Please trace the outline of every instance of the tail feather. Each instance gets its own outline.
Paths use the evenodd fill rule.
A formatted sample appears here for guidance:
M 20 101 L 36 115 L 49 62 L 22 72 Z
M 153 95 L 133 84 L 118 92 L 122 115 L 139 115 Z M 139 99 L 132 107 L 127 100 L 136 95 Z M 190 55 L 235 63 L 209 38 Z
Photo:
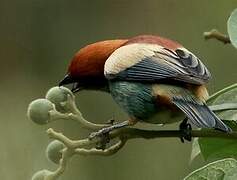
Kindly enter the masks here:
M 190 97 L 177 96 L 173 97 L 173 102 L 179 109 L 183 111 L 193 124 L 194 124 L 198 127 L 203 128 L 214 128 L 218 130 L 226 132 L 230 132 L 232 131 L 231 128 L 224 124 L 209 108 L 206 104 L 195 99 L 191 97 Z

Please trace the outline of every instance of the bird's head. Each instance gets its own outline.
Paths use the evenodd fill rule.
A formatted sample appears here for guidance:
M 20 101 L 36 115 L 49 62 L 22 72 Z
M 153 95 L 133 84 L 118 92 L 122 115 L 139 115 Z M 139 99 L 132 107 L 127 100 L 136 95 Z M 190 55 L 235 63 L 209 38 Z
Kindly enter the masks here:
M 104 66 L 105 62 L 110 55 L 118 48 L 122 46 L 128 40 L 109 40 L 105 41 L 102 41 L 88 45 L 79 50 L 75 55 L 69 65 L 67 73 L 65 77 L 60 81 L 59 86 L 65 85 L 68 84 L 73 84 L 72 92 L 76 92 L 82 89 L 87 89 L 106 90 L 108 82 L 107 81 L 104 76 Z

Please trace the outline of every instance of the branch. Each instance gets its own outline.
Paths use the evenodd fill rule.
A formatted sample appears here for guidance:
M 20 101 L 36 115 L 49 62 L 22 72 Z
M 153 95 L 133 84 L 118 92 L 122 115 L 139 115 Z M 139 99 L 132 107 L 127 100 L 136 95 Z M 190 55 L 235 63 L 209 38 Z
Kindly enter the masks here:
M 164 138 L 180 138 L 182 134 L 181 131 L 177 130 L 158 130 L 160 131 L 152 130 L 145 130 L 134 128 L 122 128 L 124 129 L 119 129 L 114 131 L 109 135 L 109 139 L 113 139 L 118 138 L 123 139 L 121 140 L 126 141 L 130 139 L 136 139 L 141 138 L 145 139 Z M 89 138 L 78 140 L 72 140 L 68 138 L 61 133 L 55 131 L 51 128 L 47 130 L 47 132 L 50 138 L 56 139 L 62 142 L 67 147 L 71 149 L 81 148 L 84 147 L 101 142 L 101 138 L 99 138 L 92 140 L 87 139 Z M 218 138 L 233 139 L 237 139 L 237 132 L 235 132 L 227 133 L 215 130 L 209 130 L 211 129 L 203 130 L 205 129 L 201 130 L 192 130 L 191 133 L 192 137 L 199 137 Z
M 153 130 L 145 130 L 133 128 L 124 128 L 111 133 L 111 138 L 114 138 L 118 136 L 121 136 L 127 139 L 143 138 L 144 139 L 164 138 L 180 138 L 182 134 L 181 135 L 181 131 L 177 130 L 161 130 L 157 131 Z M 201 137 L 218 138 L 233 139 L 237 139 L 237 132 L 235 132 L 227 133 L 215 130 L 209 130 L 211 129 L 203 130 L 205 129 L 201 130 L 192 130 L 191 133 L 192 137 Z
M 224 43 L 224 44 L 231 43 L 230 39 L 227 35 L 223 34 L 217 30 L 216 29 L 212 29 L 212 30 L 208 32 L 204 32 L 203 35 L 206 40 L 211 39 L 216 39 Z
M 94 155 L 109 156 L 115 154 L 117 152 L 126 144 L 127 140 L 125 139 L 121 139 L 120 141 L 106 149 L 102 150 L 103 149 L 98 149 L 94 148 L 90 149 L 85 149 L 79 148 L 75 150 L 75 153 L 82 155 Z
M 56 159 L 51 159 L 54 163 L 59 163 L 58 168 L 54 171 L 43 170 L 35 174 L 35 178 L 42 174 L 45 180 L 55 180 L 59 178 L 64 172 L 70 159 L 76 154 L 85 156 L 90 155 L 94 155 L 107 156 L 112 155 L 118 152 L 126 143 L 129 140 L 141 138 L 144 139 L 167 138 L 179 138 L 183 136 L 183 132 L 176 130 L 148 130 L 133 128 L 126 128 L 116 129 L 108 134 L 101 137 L 97 137 L 93 139 L 86 138 L 77 140 L 73 140 L 67 137 L 60 132 L 56 132 L 51 128 L 47 130 L 48 136 L 53 139 L 60 141 L 58 146 L 48 146 L 48 155 L 52 154 L 57 156 L 57 161 L 53 161 Z M 103 127 L 110 126 L 107 124 L 98 124 L 92 123 L 83 118 L 82 114 L 78 109 L 75 103 L 75 99 L 74 95 L 66 95 L 66 101 L 55 105 L 50 102 L 46 100 L 39 99 L 38 103 L 43 103 L 43 105 L 39 106 L 39 104 L 37 104 L 37 100 L 29 105 L 28 116 L 32 118 L 37 118 L 32 120 L 35 122 L 38 122 L 38 113 L 42 113 L 40 117 L 44 124 L 50 122 L 60 119 L 67 120 L 73 120 L 77 122 L 85 128 L 91 131 L 95 131 Z M 191 130 L 191 136 L 194 137 L 223 138 L 228 139 L 237 139 L 237 132 L 227 133 L 215 130 L 205 129 L 200 130 Z M 212 109 L 219 111 L 225 109 L 237 109 L 236 105 L 230 103 L 216 106 L 212 106 Z M 56 105 L 69 111 L 64 112 L 60 112 L 56 110 Z M 209 101 L 211 101 L 220 94 L 218 92 L 211 97 Z M 236 85 L 221 91 L 226 91 L 237 86 Z M 47 105 L 48 109 L 45 108 L 41 109 L 38 108 Z M 34 115 L 35 109 L 41 110 Z M 107 143 L 109 139 L 112 143 Z M 46 112 L 42 111 L 46 109 Z M 51 152 L 49 151 L 51 148 Z

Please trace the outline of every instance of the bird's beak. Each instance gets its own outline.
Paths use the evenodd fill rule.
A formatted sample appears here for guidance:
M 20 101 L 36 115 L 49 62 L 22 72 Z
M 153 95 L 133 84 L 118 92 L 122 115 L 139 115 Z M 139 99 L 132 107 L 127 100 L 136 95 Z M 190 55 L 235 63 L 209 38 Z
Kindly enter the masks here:
M 71 74 L 67 74 L 59 83 L 59 86 L 65 85 L 73 83 L 73 85 L 71 89 L 72 92 L 74 93 L 78 92 L 81 88 L 79 90 L 79 83 L 78 82 L 74 82 L 76 81 L 69 75 Z
M 72 77 L 68 74 L 59 82 L 59 86 L 66 85 L 67 84 L 74 83 L 75 82 Z

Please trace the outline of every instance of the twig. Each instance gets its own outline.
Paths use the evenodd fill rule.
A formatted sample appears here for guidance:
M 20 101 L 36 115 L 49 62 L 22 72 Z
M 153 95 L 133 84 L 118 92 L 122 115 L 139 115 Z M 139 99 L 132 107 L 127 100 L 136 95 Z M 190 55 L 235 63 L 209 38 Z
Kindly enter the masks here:
M 70 160 L 73 155 L 74 154 L 72 150 L 68 148 L 66 148 L 62 150 L 62 157 L 59 164 L 59 167 L 50 175 L 49 180 L 54 180 L 58 178 L 63 174 L 66 169 L 68 161 Z
M 181 132 L 178 130 L 161 130 L 157 131 L 153 130 L 145 130 L 133 128 L 124 128 L 126 129 L 121 129 L 111 133 L 111 138 L 114 138 L 120 135 L 128 139 L 142 138 L 146 139 L 163 138 L 180 138 L 181 136 Z M 237 132 L 235 132 L 227 133 L 215 130 L 209 130 L 211 129 L 206 130 L 202 129 L 204 130 L 192 130 L 191 133 L 192 137 L 201 137 L 218 138 L 233 139 L 237 139 Z
M 78 109 L 75 102 L 75 98 L 73 95 L 73 97 L 69 95 L 68 96 L 68 102 L 67 100 L 68 105 L 71 110 L 71 113 L 67 115 L 69 115 L 71 119 L 77 120 L 82 126 L 83 124 L 83 127 L 88 129 L 91 130 L 97 130 L 102 128 L 108 126 L 108 124 L 96 124 L 86 120 L 82 115 L 82 114 Z
M 97 144 L 103 140 L 99 138 L 93 140 L 85 139 L 75 141 L 68 138 L 61 133 L 57 132 L 51 128 L 47 130 L 47 132 L 50 138 L 56 139 L 64 143 L 66 147 L 62 152 L 62 158 L 60 161 L 59 167 L 47 178 L 50 180 L 56 180 L 65 170 L 68 162 L 74 154 L 84 155 L 94 155 L 107 156 L 115 154 L 117 152 L 126 144 L 127 140 L 132 139 L 141 138 L 145 139 L 164 138 L 180 138 L 182 134 L 179 130 L 161 130 L 157 131 L 153 130 L 145 130 L 133 128 L 129 128 L 119 129 L 112 132 L 109 136 L 110 140 L 111 139 L 119 138 L 119 141 L 115 144 L 105 149 L 99 149 L 93 148 L 89 149 L 81 148 L 84 147 L 89 146 L 93 144 Z M 237 132 L 227 133 L 215 130 L 192 130 L 191 133 L 192 137 L 199 137 L 220 138 L 233 139 L 237 139 Z
M 134 139 L 139 138 L 147 139 L 162 138 L 180 138 L 182 134 L 179 130 L 158 130 L 160 131 L 152 130 L 145 130 L 133 128 L 126 128 L 122 129 L 116 130 L 109 135 L 109 139 L 121 138 L 124 140 Z M 84 139 L 76 141 L 71 140 L 62 134 L 57 132 L 52 129 L 50 129 L 47 131 L 50 137 L 58 140 L 64 143 L 66 147 L 73 148 L 79 148 L 91 145 L 91 144 L 95 144 L 100 142 L 101 140 L 102 139 L 98 138 L 92 141 L 88 139 Z M 227 133 L 215 130 L 209 130 L 211 129 L 206 130 L 202 129 L 204 130 L 192 130 L 191 133 L 192 137 L 201 137 L 218 138 L 233 139 L 237 139 L 237 132 L 235 132 Z
M 107 156 L 112 155 L 119 151 L 126 143 L 128 140 L 140 138 L 146 139 L 165 138 L 178 138 L 182 137 L 183 133 L 178 130 L 148 130 L 133 128 L 127 128 L 117 129 L 109 133 L 108 136 L 102 137 L 97 137 L 91 140 L 87 138 L 76 140 L 72 140 L 67 137 L 61 133 L 57 132 L 51 128 L 47 130 L 48 136 L 53 139 L 57 140 L 63 143 L 64 147 L 61 152 L 61 159 L 58 167 L 55 171 L 51 171 L 49 175 L 45 175 L 45 180 L 55 180 L 62 175 L 66 168 L 69 160 L 76 154 L 83 155 L 94 155 Z M 52 122 L 58 119 L 69 120 L 73 120 L 78 122 L 84 127 L 91 131 L 94 131 L 102 128 L 108 126 L 108 124 L 98 124 L 92 123 L 83 118 L 82 114 L 78 109 L 75 103 L 75 96 L 68 96 L 67 101 L 62 103 L 62 106 L 66 106 L 70 109 L 70 113 L 63 113 L 59 112 L 55 109 L 49 112 L 51 120 Z M 237 132 L 227 133 L 215 130 L 205 129 L 200 130 L 191 130 L 191 136 L 194 137 L 223 138 L 228 139 L 237 139 Z M 235 104 L 228 103 L 224 104 L 211 106 L 213 110 L 219 111 L 229 109 L 235 109 L 237 108 Z M 237 84 L 222 90 L 213 95 L 209 98 L 208 103 L 210 103 L 217 97 L 221 94 L 234 88 L 237 87 Z M 107 139 L 113 140 L 113 145 L 108 146 Z M 217 34 L 220 32 L 212 31 L 212 37 L 216 32 Z M 98 145 L 100 146 L 98 149 Z
M 212 29 L 212 30 L 208 32 L 204 32 L 203 35 L 206 40 L 211 39 L 216 39 L 224 43 L 224 44 L 231 43 L 230 39 L 227 35 L 223 34 L 217 30 L 216 29 Z
M 121 139 L 120 141 L 108 148 L 104 150 L 100 149 L 93 148 L 91 149 L 85 149 L 79 148 L 75 150 L 75 153 L 82 155 L 96 155 L 109 156 L 115 154 L 117 152 L 126 144 L 127 140 L 125 139 Z

